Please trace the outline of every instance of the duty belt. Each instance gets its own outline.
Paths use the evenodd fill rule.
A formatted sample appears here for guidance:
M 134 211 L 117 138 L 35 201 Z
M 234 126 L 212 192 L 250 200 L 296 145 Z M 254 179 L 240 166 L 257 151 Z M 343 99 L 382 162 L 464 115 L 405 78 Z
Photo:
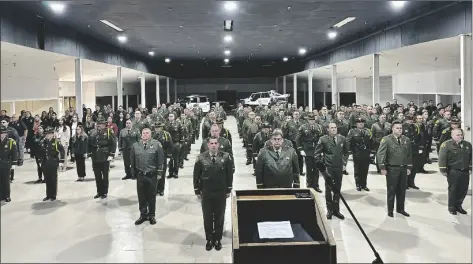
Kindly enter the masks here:
M 387 167 L 403 168 L 406 168 L 408 166 L 406 165 L 389 165 L 388 163 Z

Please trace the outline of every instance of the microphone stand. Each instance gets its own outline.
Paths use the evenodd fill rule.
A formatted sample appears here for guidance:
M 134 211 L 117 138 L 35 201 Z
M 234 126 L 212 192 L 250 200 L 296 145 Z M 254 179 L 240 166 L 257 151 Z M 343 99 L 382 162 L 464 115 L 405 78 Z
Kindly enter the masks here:
M 323 176 L 325 181 L 329 183 L 328 185 L 331 190 L 332 191 L 340 196 L 340 198 L 347 209 L 354 220 L 358 228 L 361 232 L 364 238 L 370 247 L 373 252 L 375 256 L 375 260 L 372 261 L 373 264 L 384 264 L 384 263 L 379 254 L 374 247 L 364 230 L 358 221 L 356 217 L 350 207 L 341 193 L 342 192 L 335 192 L 333 186 L 333 179 L 330 175 L 326 170 L 325 166 L 322 164 L 319 166 L 319 170 Z M 324 168 L 320 168 L 322 166 Z

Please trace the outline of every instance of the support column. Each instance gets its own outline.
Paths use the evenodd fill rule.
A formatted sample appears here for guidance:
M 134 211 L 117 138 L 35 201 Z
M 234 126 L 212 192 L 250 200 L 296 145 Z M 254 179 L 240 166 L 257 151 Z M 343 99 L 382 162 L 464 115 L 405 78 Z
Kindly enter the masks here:
M 379 67 L 379 54 L 374 54 L 373 56 L 372 75 L 372 97 L 373 103 L 372 101 L 372 106 L 376 105 L 375 104 L 380 102 L 380 81 L 379 76 L 380 72 Z
M 11 108 L 11 112 L 10 116 L 14 114 L 16 115 L 16 105 L 15 101 L 12 101 Z M 60 100 L 58 100 L 58 105 L 60 102 Z M 58 109 L 59 111 L 59 106 Z M 59 115 L 59 112 L 58 113 Z
M 332 96 L 332 104 L 335 104 L 337 108 L 340 104 L 339 97 L 339 91 L 337 85 L 337 67 L 336 65 L 332 65 L 332 73 L 331 78 L 332 78 L 331 82 Z
M 160 88 L 159 75 L 157 75 L 156 78 L 156 105 L 157 107 L 160 103 Z
M 279 92 L 278 77 L 275 78 L 275 82 L 276 92 L 280 93 Z
M 295 72 L 293 75 L 293 104 L 297 106 L 297 75 Z
M 472 116 L 472 109 L 471 105 L 473 101 L 473 78 L 472 55 L 472 39 L 471 35 L 460 35 L 460 60 L 461 82 L 461 105 L 462 103 L 461 119 L 462 123 L 461 126 L 464 130 L 464 140 L 471 142 L 473 141 L 471 129 L 473 121 Z
M 82 106 L 83 104 L 83 92 L 82 75 L 83 71 L 82 66 L 82 59 L 75 59 L 75 88 L 76 108 L 76 113 L 78 114 L 79 120 L 82 120 L 83 114 Z M 58 112 L 58 116 L 62 114 L 62 112 Z
M 122 69 L 123 68 L 119 67 L 117 69 L 117 94 L 118 98 L 117 103 L 118 104 L 117 109 L 118 107 L 119 106 L 124 106 L 123 103 L 123 82 L 122 73 Z
M 146 104 L 145 87 L 145 79 L 146 81 L 145 76 L 143 72 L 140 77 L 141 89 L 141 94 L 140 92 L 141 98 L 141 104 L 142 108 L 146 108 Z
M 435 94 L 435 104 L 438 105 L 436 104 L 441 103 L 441 95 L 439 94 Z
M 112 96 L 112 108 L 115 113 L 116 109 L 115 106 L 116 108 L 115 103 L 114 97 L 116 96 Z
M 326 106 L 326 92 L 323 92 L 323 105 Z
M 126 99 L 125 97 L 126 101 L 126 109 L 128 109 L 129 105 L 129 95 L 126 95 Z
M 313 103 L 313 71 L 311 70 L 309 70 L 308 77 L 308 105 L 311 110 L 312 110 L 314 106 Z
M 286 87 L 286 76 L 283 76 L 283 94 L 286 94 L 286 90 L 287 92 Z
M 166 89 L 167 101 L 165 102 L 169 103 L 171 102 L 170 97 L 170 80 L 168 76 L 166 79 L 166 87 L 167 91 Z
M 177 95 L 177 79 L 174 79 L 174 102 L 177 102 L 177 98 L 178 100 Z

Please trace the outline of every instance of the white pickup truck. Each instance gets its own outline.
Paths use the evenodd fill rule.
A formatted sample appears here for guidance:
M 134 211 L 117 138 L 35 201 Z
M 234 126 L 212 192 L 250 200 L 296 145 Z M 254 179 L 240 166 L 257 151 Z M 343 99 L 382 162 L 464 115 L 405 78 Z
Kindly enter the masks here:
M 252 93 L 248 98 L 242 99 L 241 100 L 242 104 L 247 105 L 268 105 L 272 102 L 274 103 L 278 102 L 287 103 L 287 101 L 290 96 L 289 94 L 280 94 L 276 92 L 273 90 L 272 91 Z

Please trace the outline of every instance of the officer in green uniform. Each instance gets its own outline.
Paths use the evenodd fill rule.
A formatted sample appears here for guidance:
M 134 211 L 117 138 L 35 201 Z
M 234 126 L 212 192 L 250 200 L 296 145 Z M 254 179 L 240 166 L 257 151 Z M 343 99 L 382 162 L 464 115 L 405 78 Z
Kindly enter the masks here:
M 134 143 L 138 142 L 140 139 L 140 132 L 133 128 L 131 120 L 126 120 L 126 127 L 120 131 L 118 146 L 119 150 L 122 154 L 125 170 L 126 175 L 122 178 L 123 180 L 130 179 L 136 179 L 136 177 L 132 174 L 131 167 L 130 152 Z
M 319 188 L 319 171 L 317 168 L 314 157 L 314 153 L 316 145 L 321 137 L 324 135 L 323 128 L 321 125 L 317 124 L 315 118 L 314 114 L 310 113 L 311 114 L 307 114 L 307 123 L 303 124 L 299 129 L 297 140 L 297 147 L 302 156 L 305 158 L 305 162 L 307 174 L 306 181 L 308 188 L 311 188 L 320 193 L 323 191 Z
M 454 117 L 455 118 L 452 118 L 450 123 L 450 127 L 447 128 L 443 130 L 439 139 L 439 143 L 440 145 L 444 142 L 450 139 L 451 139 L 451 132 L 453 129 L 460 128 L 460 125 L 461 123 L 459 119 Z
M 154 140 L 158 140 L 161 144 L 163 149 L 164 155 L 163 160 L 163 170 L 162 177 L 158 179 L 157 189 L 157 193 L 161 196 L 165 195 L 164 194 L 165 183 L 167 166 L 167 159 L 171 157 L 171 154 L 173 142 L 170 133 L 164 130 L 164 123 L 160 122 L 158 122 L 155 126 L 155 130 L 152 136 Z
M 141 132 L 141 130 L 145 128 L 150 128 L 150 125 L 147 119 L 147 118 L 142 117 L 142 114 L 138 109 L 135 113 L 134 119 L 132 125 L 140 134 Z
M 266 141 L 270 140 L 270 136 L 271 126 L 269 122 L 264 122 L 261 127 L 261 131 L 257 133 L 254 137 L 252 145 L 253 159 L 254 160 L 253 165 L 253 169 L 255 169 L 256 164 L 256 160 L 259 152 L 264 146 Z M 252 174 L 255 175 L 255 173 Z
M 261 149 L 257 158 L 257 162 L 255 167 L 256 183 L 258 189 L 267 188 L 300 188 L 299 171 L 299 165 L 296 150 L 290 147 L 282 147 L 283 140 L 283 135 L 280 130 L 274 130 L 271 136 L 271 146 Z
M 46 196 L 43 201 L 51 200 L 52 201 L 56 200 L 57 194 L 58 168 L 59 164 L 64 164 L 65 152 L 64 148 L 61 144 L 60 141 L 54 138 L 54 128 L 49 127 L 44 130 L 45 135 L 45 139 L 41 142 L 41 148 L 39 156 L 41 157 L 42 163 L 41 167 L 43 172 L 46 185 Z
M 356 127 L 351 129 L 350 130 L 347 137 L 347 145 L 348 145 L 353 157 L 354 169 L 354 174 L 357 192 L 362 190 L 369 191 L 369 189 L 367 186 L 367 177 L 369 169 L 370 162 L 371 144 L 372 140 L 371 139 L 372 135 L 370 130 L 364 127 L 366 121 L 362 118 L 355 119 Z
M 329 122 L 327 126 L 328 131 L 327 135 L 321 137 L 319 140 L 315 149 L 315 159 L 317 163 L 324 164 L 328 173 L 331 177 L 334 184 L 330 184 L 326 179 L 325 186 L 325 193 L 327 208 L 327 219 L 331 219 L 333 215 L 343 221 L 344 217 L 340 212 L 339 204 L 341 187 L 342 187 L 343 171 L 345 170 L 349 154 L 349 147 L 344 136 L 337 134 L 337 125 L 333 122 Z
M 15 140 L 8 137 L 7 132 L 7 128 L 3 124 L 0 128 L 0 200 L 4 201 L 9 202 L 11 201 L 10 194 L 10 172 L 11 168 L 17 166 L 18 154 L 18 148 Z
M 141 141 L 134 144 L 130 153 L 131 165 L 133 173 L 137 178 L 137 189 L 139 204 L 140 216 L 138 220 L 136 220 L 135 225 L 139 225 L 149 219 L 151 225 L 156 224 L 155 214 L 156 208 L 157 182 L 163 175 L 164 154 L 162 146 L 160 142 L 151 138 L 151 130 L 148 128 L 144 128 L 141 133 Z
M 380 173 L 381 172 L 377 163 L 375 163 L 375 157 L 381 141 L 383 137 L 387 136 L 387 135 L 391 134 L 391 123 L 388 123 L 386 114 L 381 114 L 378 119 L 378 122 L 374 123 L 371 127 L 372 139 L 372 152 L 374 153 L 371 159 L 371 163 L 376 165 L 378 173 Z M 385 108 L 386 111 L 390 111 L 390 108 Z
M 210 137 L 207 138 L 203 140 L 200 150 L 200 154 L 204 153 L 204 152 L 209 150 L 208 147 L 208 143 L 211 137 L 215 137 L 218 141 L 219 145 L 219 150 L 230 154 L 230 156 L 233 161 L 233 154 L 232 145 L 228 139 L 220 136 L 221 134 L 220 128 L 217 124 L 213 124 L 211 128 L 210 133 Z
M 261 131 L 262 124 L 261 120 L 261 116 L 257 115 L 254 118 L 254 122 L 248 125 L 248 128 L 246 133 L 247 139 L 246 137 L 247 147 L 247 165 L 254 163 L 253 152 L 253 141 L 256 134 Z
M 302 155 L 301 154 L 297 149 L 297 139 L 299 131 L 299 129 L 304 123 L 304 121 L 300 119 L 300 112 L 296 110 L 296 111 L 293 112 L 293 119 L 288 121 L 285 125 L 282 130 L 284 134 L 284 137 L 292 142 L 293 146 L 296 148 L 296 152 L 298 157 L 299 170 L 302 176 L 306 174 L 303 171 L 304 160 Z
M 176 121 L 174 112 L 168 115 L 168 121 L 163 128 L 170 134 L 173 141 L 171 154 L 172 156 L 169 163 L 169 174 L 168 178 L 178 178 L 180 157 L 179 157 L 181 145 L 184 141 L 183 129 L 180 122 Z
M 388 216 L 393 218 L 393 212 L 395 200 L 396 200 L 396 212 L 407 217 L 411 216 L 405 211 L 405 197 L 407 185 L 407 176 L 411 173 L 412 167 L 412 151 L 410 139 L 403 135 L 402 134 L 402 123 L 399 121 L 394 121 L 391 128 L 392 134 L 384 137 L 381 141 L 378 150 L 376 158 L 382 174 L 386 175 L 387 189 L 387 196 Z
M 233 183 L 233 160 L 229 153 L 220 151 L 218 139 L 212 136 L 208 141 L 208 150 L 200 154 L 197 158 L 194 166 L 193 177 L 194 188 L 195 194 L 199 196 L 201 200 L 203 214 L 205 235 L 207 241 L 205 250 L 210 251 L 214 246 L 217 251 L 222 249 L 221 239 L 223 234 L 224 220 L 226 204 L 226 200 L 230 195 Z
M 96 183 L 97 193 L 94 197 L 95 200 L 100 197 L 103 199 L 107 197 L 108 193 L 109 179 L 110 163 L 113 159 L 115 154 L 117 144 L 116 143 L 116 139 L 113 130 L 105 127 L 106 120 L 102 118 L 98 118 L 96 123 L 97 129 L 90 131 L 89 140 L 89 146 L 88 150 L 91 150 L 92 166 L 94 173 Z
M 183 129 L 184 139 L 184 141 L 181 146 L 180 157 L 180 168 L 184 168 L 183 167 L 184 160 L 188 160 L 187 156 L 190 152 L 191 144 L 193 129 L 191 120 L 187 118 L 187 117 L 183 112 L 180 117 L 180 122 Z
M 403 134 L 409 138 L 411 142 L 412 154 L 412 163 L 413 167 L 412 168 L 411 173 L 408 177 L 407 189 L 411 188 L 414 189 L 419 189 L 415 183 L 415 177 L 418 172 L 422 168 L 425 157 L 423 153 L 424 149 L 424 134 L 419 124 L 415 123 L 414 124 L 415 118 L 414 116 L 406 116 L 406 122 L 403 126 L 403 130 L 404 130 Z
M 463 140 L 463 132 L 460 128 L 452 129 L 451 135 L 452 139 L 446 141 L 440 146 L 438 163 L 440 171 L 443 175 L 447 177 L 448 185 L 448 211 L 455 216 L 458 212 L 462 214 L 468 214 L 462 207 L 462 204 L 467 194 L 471 172 L 472 172 L 472 143 Z
M 227 128 L 224 127 L 224 120 L 221 118 L 217 118 L 216 120 L 216 124 L 219 126 L 220 130 L 220 137 L 223 137 L 229 140 L 230 143 L 232 143 L 232 136 L 230 132 Z
M 294 147 L 291 141 L 287 139 L 283 138 L 283 140 L 281 144 L 281 148 L 294 148 Z M 264 147 L 267 148 L 271 147 L 273 144 L 270 137 L 270 139 L 265 142 Z M 272 133 L 270 134 L 277 133 L 281 133 L 279 134 L 283 135 L 283 133 L 281 129 L 274 129 Z

